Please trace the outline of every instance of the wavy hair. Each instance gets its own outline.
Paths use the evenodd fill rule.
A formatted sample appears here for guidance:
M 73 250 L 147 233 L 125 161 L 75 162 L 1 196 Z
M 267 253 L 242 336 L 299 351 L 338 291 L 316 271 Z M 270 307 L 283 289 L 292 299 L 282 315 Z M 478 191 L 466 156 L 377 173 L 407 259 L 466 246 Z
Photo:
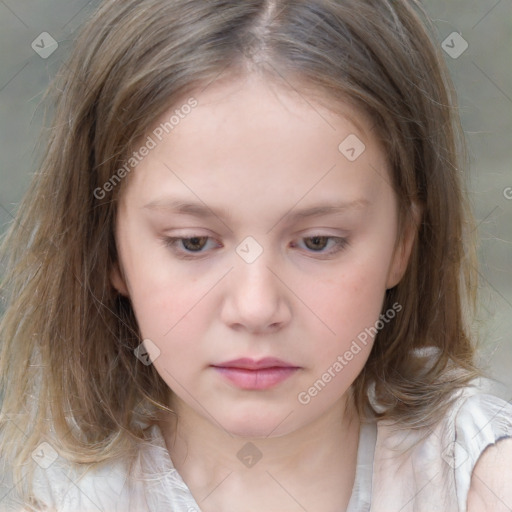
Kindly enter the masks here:
M 466 312 L 475 286 L 472 222 L 463 183 L 464 151 L 455 97 L 433 30 L 418 2 L 402 0 L 106 0 L 80 32 L 70 56 L 53 83 L 54 116 L 44 157 L 4 242 L 6 270 L 3 286 L 7 306 L 0 327 L 1 454 L 21 468 L 43 436 L 51 434 L 61 452 L 76 462 L 95 463 L 122 453 L 166 405 L 168 387 L 153 367 L 141 364 L 133 354 L 141 339 L 130 301 L 116 292 L 108 278 L 117 258 L 114 230 L 117 203 L 128 178 L 99 200 L 94 192 L 113 177 L 157 118 L 182 99 L 217 78 L 260 72 L 272 81 L 293 80 L 308 92 L 328 99 L 330 109 L 349 101 L 372 119 L 374 132 L 385 148 L 402 224 L 411 222 L 411 204 L 419 205 L 421 213 L 409 265 L 401 282 L 386 294 L 383 311 L 397 303 L 403 305 L 399 320 L 388 323 L 379 333 L 366 366 L 352 386 L 353 397 L 362 417 L 367 414 L 393 420 L 406 428 L 429 426 L 441 417 L 454 391 L 466 385 L 476 374 Z M 384 407 L 378 411 L 371 409 L 370 387 Z

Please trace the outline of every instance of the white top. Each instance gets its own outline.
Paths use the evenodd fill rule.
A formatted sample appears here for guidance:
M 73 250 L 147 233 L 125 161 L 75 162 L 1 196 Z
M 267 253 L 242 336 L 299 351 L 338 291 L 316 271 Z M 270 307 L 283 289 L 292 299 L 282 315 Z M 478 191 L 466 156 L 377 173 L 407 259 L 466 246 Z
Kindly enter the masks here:
M 355 482 L 347 512 L 431 512 L 435 510 L 446 512 L 465 512 L 472 471 L 484 449 L 505 437 L 512 437 L 512 405 L 504 400 L 468 387 L 462 392 L 446 417 L 425 437 L 416 431 L 393 429 L 389 422 L 381 421 L 363 424 L 360 435 Z M 134 466 L 129 471 L 125 463 L 120 462 L 85 472 L 72 467 L 59 457 L 48 469 L 37 468 L 35 479 L 36 496 L 52 511 L 65 512 L 200 512 L 200 507 L 173 465 L 158 426 L 148 428 L 148 444 L 141 444 Z M 12 492 L 0 502 L 0 511 L 32 510 L 16 504 Z

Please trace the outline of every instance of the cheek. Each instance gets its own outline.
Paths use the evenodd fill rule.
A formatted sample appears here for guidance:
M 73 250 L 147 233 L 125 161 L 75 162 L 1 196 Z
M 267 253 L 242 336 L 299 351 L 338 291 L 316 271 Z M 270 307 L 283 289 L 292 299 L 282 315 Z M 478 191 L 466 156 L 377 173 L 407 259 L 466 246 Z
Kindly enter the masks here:
M 207 296 L 208 292 L 215 284 L 215 276 L 209 276 L 199 279 L 177 272 L 176 267 L 158 261 L 158 258 L 145 257 L 141 254 L 131 260 L 125 269 L 130 278 L 129 282 L 131 301 L 142 339 L 150 339 L 158 348 L 162 357 L 158 361 L 168 360 L 172 362 L 171 354 L 180 354 L 180 358 L 187 357 L 187 353 L 195 344 L 190 342 L 198 338 L 202 326 L 211 313 L 207 309 L 208 301 L 204 300 Z
M 308 304 L 313 312 L 324 321 L 324 331 L 327 337 L 331 337 L 346 341 L 351 339 L 361 332 L 364 328 L 374 324 L 381 310 L 385 294 L 385 271 L 373 262 L 372 266 L 361 263 L 353 263 L 340 271 L 339 275 L 326 281 L 319 281 L 313 288 L 301 290 L 302 296 L 308 297 Z
M 212 285 L 210 278 L 203 283 L 187 281 L 177 276 L 171 279 L 163 279 L 160 274 L 156 279 L 141 273 L 139 281 L 133 288 L 132 302 L 142 336 L 161 340 L 174 339 L 178 333 L 181 339 L 190 338 L 195 329 L 199 328 L 199 322 L 201 318 L 206 318 L 207 312 L 205 308 L 208 302 L 204 299 Z
M 181 385 L 185 383 L 190 388 L 190 380 L 196 377 L 203 364 L 212 359 L 207 346 L 201 346 L 204 333 L 211 316 L 211 307 L 207 300 L 200 300 L 205 294 L 204 287 L 179 284 L 184 286 L 165 286 L 161 283 L 147 283 L 148 288 L 140 292 L 133 304 L 135 313 L 141 334 L 143 339 L 150 339 L 158 350 L 156 358 L 152 358 L 155 368 L 170 388 L 178 392 Z
M 310 292 L 312 310 L 317 312 L 322 321 L 312 315 L 308 321 L 309 331 L 313 336 L 311 343 L 311 366 L 297 399 L 301 407 L 306 407 L 309 414 L 316 414 L 333 405 L 351 386 L 365 365 L 373 345 L 376 323 L 381 312 L 385 291 L 381 271 L 355 266 L 345 273 L 340 273 L 338 279 L 318 284 Z
M 315 407 L 332 403 L 349 388 L 364 366 L 371 350 L 376 332 L 375 327 L 380 315 L 385 295 L 385 278 L 387 271 L 386 256 L 381 254 L 380 259 L 366 246 L 364 251 L 360 248 L 351 255 L 337 273 L 330 272 L 328 278 L 317 280 L 309 290 L 305 287 L 300 292 L 309 298 L 308 304 L 321 320 L 310 315 L 308 322 L 311 331 L 315 333 L 313 349 L 315 361 L 302 397 L 306 401 L 315 396 Z M 320 394 L 316 388 L 323 389 Z
M 147 235 L 140 229 L 140 236 L 128 238 L 121 238 L 120 243 L 123 267 L 128 278 L 129 293 L 141 333 L 146 338 L 160 338 L 170 331 L 175 329 L 186 319 L 188 314 L 196 307 L 218 279 L 216 275 L 204 275 L 199 271 L 184 271 L 185 265 L 172 260 L 169 250 L 159 241 L 155 241 L 154 235 Z

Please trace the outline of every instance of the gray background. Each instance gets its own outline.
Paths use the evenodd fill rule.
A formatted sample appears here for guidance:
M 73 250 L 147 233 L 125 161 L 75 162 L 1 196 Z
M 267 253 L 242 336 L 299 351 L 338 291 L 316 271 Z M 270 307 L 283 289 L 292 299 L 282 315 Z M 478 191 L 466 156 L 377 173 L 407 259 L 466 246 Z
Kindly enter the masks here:
M 445 53 L 458 93 L 462 119 L 469 147 L 471 162 L 469 185 L 472 203 L 478 223 L 480 276 L 480 313 L 474 324 L 481 338 L 480 363 L 487 372 L 504 384 L 499 391 L 507 400 L 512 398 L 512 206 L 512 141 L 511 137 L 512 103 L 511 49 L 512 15 L 512 0 L 424 0 L 423 4 L 437 27 L 439 44 L 446 40 L 456 50 L 461 48 L 459 38 L 455 43 L 451 34 L 456 31 L 469 46 L 457 59 Z M 35 147 L 43 122 L 43 109 L 40 103 L 49 81 L 65 58 L 76 31 L 99 2 L 80 0 L 0 0 L 0 39 L 1 47 L 0 86 L 0 234 L 6 229 L 35 169 L 40 150 Z M 44 31 L 49 33 L 60 45 L 52 55 L 43 60 L 30 46 Z

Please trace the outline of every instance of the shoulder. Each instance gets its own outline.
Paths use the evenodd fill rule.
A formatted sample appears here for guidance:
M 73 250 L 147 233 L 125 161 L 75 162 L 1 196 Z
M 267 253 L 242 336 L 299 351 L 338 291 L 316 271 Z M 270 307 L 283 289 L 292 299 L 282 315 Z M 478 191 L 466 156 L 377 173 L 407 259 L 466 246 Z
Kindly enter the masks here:
M 468 493 L 467 506 L 468 512 L 509 512 L 512 508 L 512 438 L 505 438 L 486 448 L 486 449 L 477 462 L 472 475 L 470 488 Z
M 491 424 L 495 426 L 493 430 L 497 431 L 494 442 L 489 443 L 479 455 L 472 473 L 467 499 L 467 512 L 509 512 L 512 508 L 512 439 L 509 426 L 507 436 L 506 425 L 512 423 L 512 407 L 508 402 L 496 404 L 502 406 L 496 412 L 496 416 L 491 419 Z
M 111 512 L 139 512 L 143 510 L 166 510 L 185 511 L 197 507 L 187 487 L 174 467 L 165 446 L 164 440 L 158 427 L 154 425 L 146 431 L 146 440 L 135 441 L 133 455 L 92 466 L 74 464 L 59 456 L 56 460 L 46 467 L 36 467 L 32 481 L 34 501 L 41 507 L 36 510 L 54 510 L 60 512 L 95 512 L 99 510 Z
M 462 400 L 459 407 L 455 408 L 453 428 L 446 433 L 452 437 L 449 441 L 454 445 L 452 462 L 454 469 L 455 483 L 460 510 L 468 510 L 468 512 L 489 512 L 510 511 L 512 504 L 512 415 L 512 404 L 491 394 L 483 393 L 474 393 Z
M 476 387 L 469 387 L 459 391 L 448 412 L 438 424 L 428 432 L 398 429 L 388 424 L 379 425 L 375 454 L 376 484 L 374 498 L 385 499 L 390 506 L 398 500 L 405 502 L 403 512 L 439 509 L 452 512 L 466 512 L 468 504 L 473 507 L 469 512 L 501 511 L 491 500 L 489 493 L 493 491 L 502 502 L 503 510 L 511 511 L 510 494 L 503 489 L 510 486 L 512 467 L 512 405 L 505 401 Z
M 102 510 L 127 512 L 126 492 L 129 487 L 129 461 L 117 459 L 99 464 L 80 464 L 72 462 L 57 452 L 50 443 L 45 441 L 39 444 L 23 467 L 21 476 L 16 476 L 12 467 L 6 467 L 4 476 L 9 485 L 8 492 L 0 501 L 0 511 L 7 510 L 19 511 L 32 510 L 44 510 L 60 512 L 95 512 Z
M 455 472 L 457 487 L 462 499 L 461 504 L 470 512 L 490 512 L 509 511 L 512 506 L 512 419 L 512 404 L 495 396 L 487 394 L 476 394 L 466 399 L 455 416 L 454 442 L 457 446 L 460 458 L 456 461 Z
M 56 510 L 60 512 L 70 512 L 78 510 L 85 512 L 101 510 L 122 510 L 119 506 L 126 505 L 125 493 L 127 486 L 128 473 L 126 464 L 120 461 L 107 463 L 93 466 L 73 464 L 59 456 L 49 467 L 37 467 L 34 472 L 32 488 L 35 502 L 45 507 L 49 510 Z

